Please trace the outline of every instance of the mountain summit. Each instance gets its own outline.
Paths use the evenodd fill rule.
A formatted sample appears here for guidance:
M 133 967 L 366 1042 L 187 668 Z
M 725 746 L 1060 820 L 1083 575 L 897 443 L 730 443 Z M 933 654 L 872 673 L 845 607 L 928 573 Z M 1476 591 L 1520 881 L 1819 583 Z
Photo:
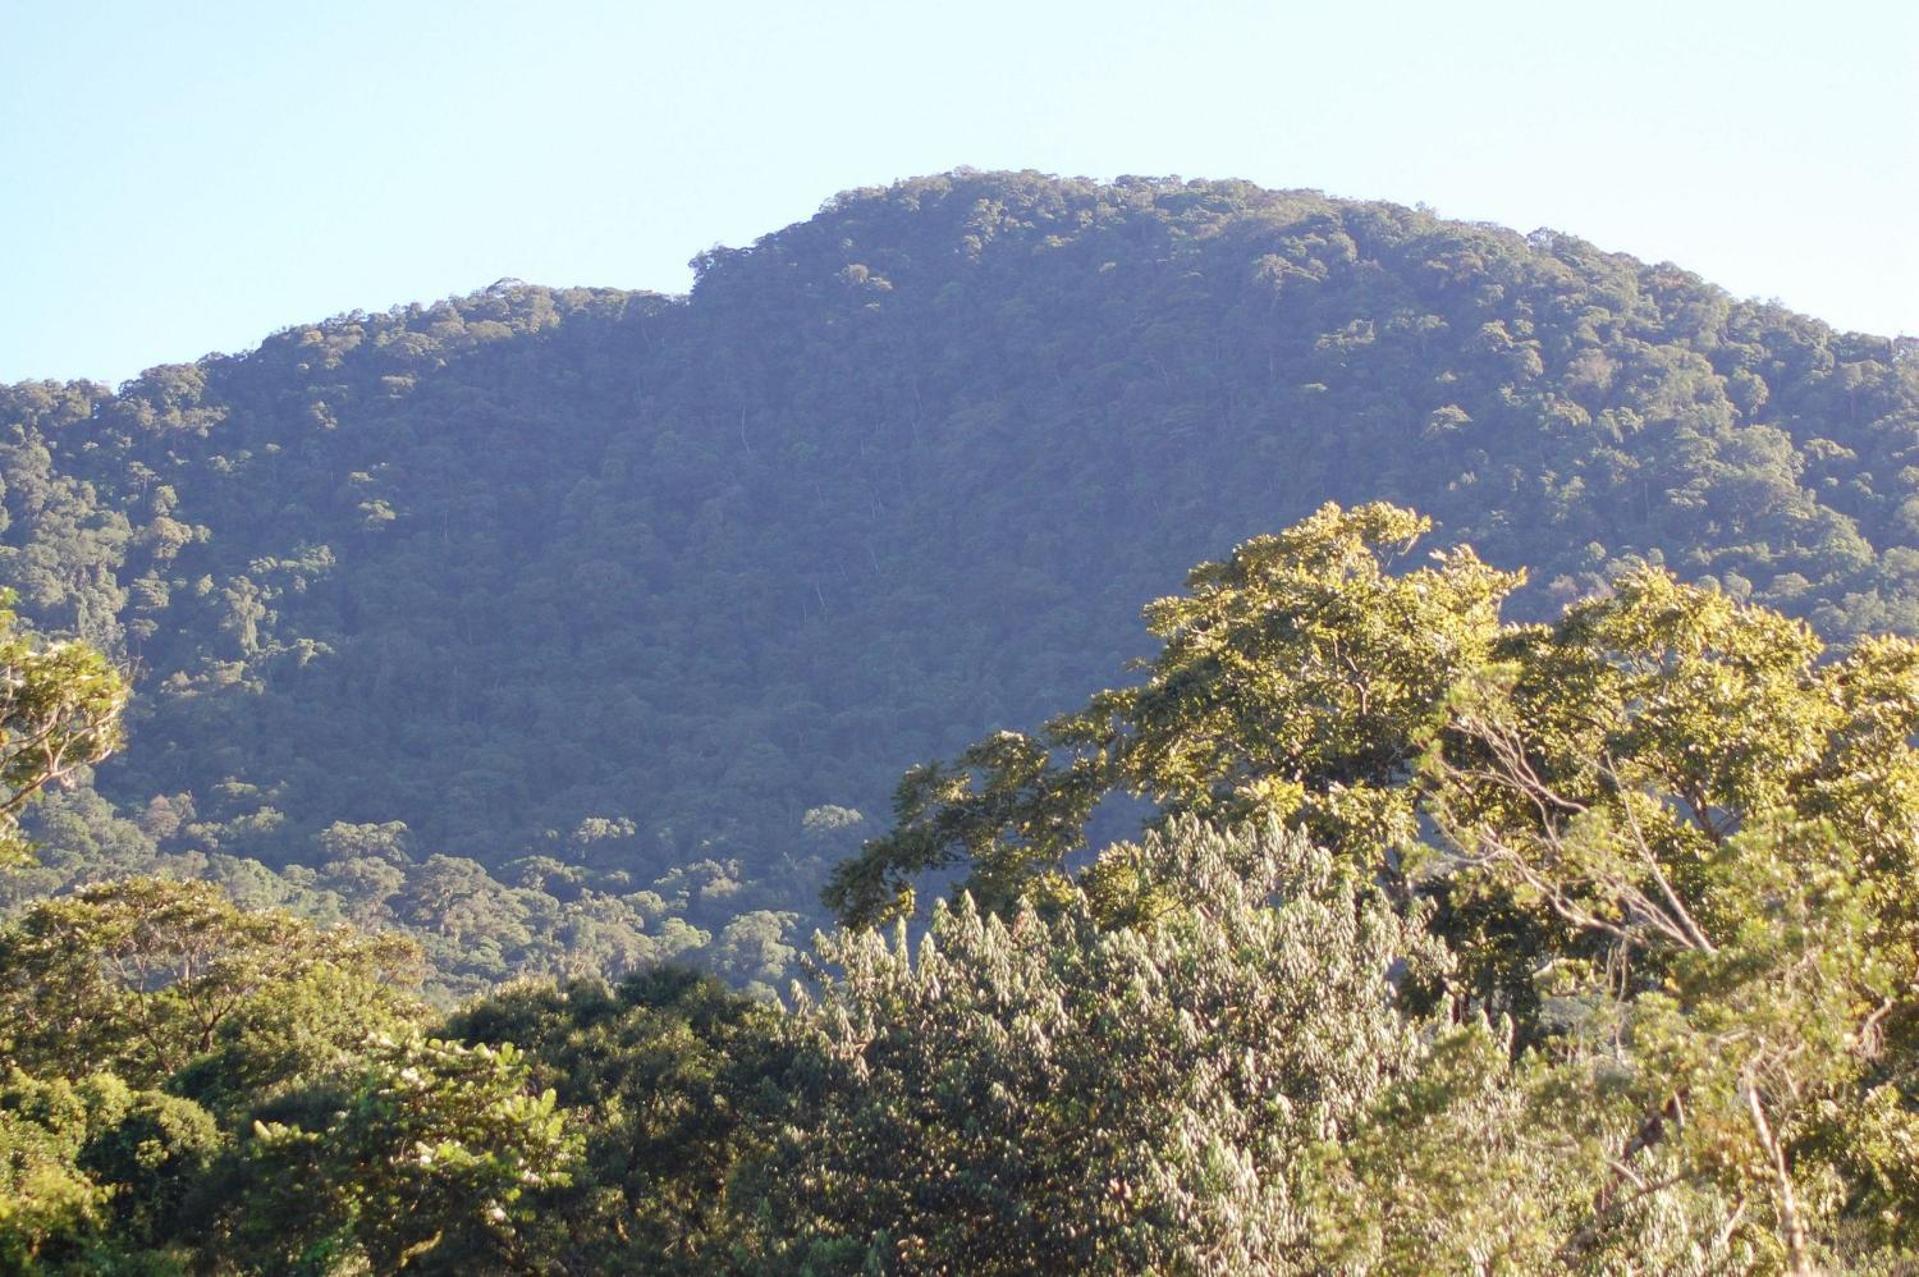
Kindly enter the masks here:
M 1902 344 L 1733 297 L 1684 270 L 1603 252 L 1572 236 L 1445 221 L 1420 211 L 1245 184 L 959 172 L 839 195 L 809 221 L 700 259 L 689 296 L 496 284 L 473 296 L 283 329 L 249 354 L 153 369 L 119 389 L 39 381 L 0 389 L 1 578 L 40 627 L 88 637 L 138 672 L 130 747 L 96 781 L 127 817 L 92 834 L 174 853 L 322 867 L 365 830 L 569 897 L 569 874 L 605 874 L 715 927 L 745 910 L 812 910 L 823 864 L 882 827 L 891 784 L 908 765 L 1076 701 L 1150 648 L 1131 618 L 1193 564 L 1334 499 L 1412 504 L 1493 563 L 1534 567 L 1519 608 L 1543 615 L 1642 557 L 1809 619 L 1829 637 L 1919 629 L 1919 370 Z

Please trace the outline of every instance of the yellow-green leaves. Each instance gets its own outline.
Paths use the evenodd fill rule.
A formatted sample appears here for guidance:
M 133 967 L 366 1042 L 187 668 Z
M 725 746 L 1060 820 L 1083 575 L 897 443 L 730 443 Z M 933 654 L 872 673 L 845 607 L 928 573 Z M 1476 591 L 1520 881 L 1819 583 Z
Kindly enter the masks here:
M 324 1070 L 330 1060 L 314 1054 L 330 1038 L 357 1044 L 363 1014 L 378 1023 L 391 1018 L 406 996 L 387 985 L 417 981 L 418 950 L 405 938 L 321 929 L 285 913 L 242 910 L 210 883 L 127 878 L 40 903 L 0 931 L 0 1061 L 38 1072 L 77 1075 L 109 1068 L 143 1085 L 156 1085 L 203 1056 L 237 1049 L 227 1030 L 245 1024 L 246 1058 L 226 1061 L 247 1083 L 264 1086 Z M 288 1010 L 307 1003 L 296 1023 L 284 1023 Z
M 959 861 L 973 870 L 967 886 L 990 908 L 1015 900 L 1027 879 L 1056 869 L 1084 843 L 1085 824 L 1100 797 L 1121 790 L 1147 798 L 1163 810 L 1226 820 L 1273 817 L 1304 828 L 1335 845 L 1360 844 L 1375 850 L 1404 847 L 1418 831 L 1412 765 L 1442 722 L 1441 710 L 1453 684 L 1485 661 L 1499 636 L 1498 605 L 1525 578 L 1487 566 L 1467 549 L 1438 552 L 1407 572 L 1392 572 L 1430 529 L 1429 521 L 1403 509 L 1376 502 L 1347 511 L 1331 503 L 1291 529 L 1244 543 L 1227 560 L 1194 568 L 1187 594 L 1158 600 L 1144 610 L 1148 627 L 1164 646 L 1139 685 L 1098 693 L 1083 710 L 1052 721 L 1040 738 L 1003 733 L 971 748 L 952 767 L 917 768 L 900 785 L 897 828 L 837 871 L 826 898 L 846 922 L 865 925 L 910 909 L 912 876 Z
M 1625 571 L 1550 624 L 1502 624 L 1499 604 L 1522 581 L 1457 548 L 1412 566 L 1400 562 L 1429 526 L 1406 510 L 1333 507 L 1192 572 L 1188 593 L 1149 606 L 1147 624 L 1164 645 L 1137 685 L 1101 693 L 1038 737 L 998 736 L 902 785 L 899 827 L 842 870 L 828 899 L 854 924 L 909 906 L 912 874 L 962 863 L 985 910 L 1087 911 L 1116 934 L 1149 932 L 1192 904 L 1194 886 L 1126 851 L 1069 873 L 1095 802 L 1120 790 L 1149 799 L 1163 818 L 1272 819 L 1306 832 L 1349 872 L 1364 874 L 1451 950 L 1443 989 L 1460 1020 L 1483 1016 L 1504 1027 L 1435 1040 L 1426 1066 L 1388 1094 L 1357 1143 L 1323 1151 L 1326 1179 L 1365 1201 L 1322 1218 L 1321 1244 L 1356 1264 L 1520 1271 L 1648 1266 L 1805 1272 L 1915 1251 L 1919 1174 L 1907 1160 L 1919 1083 L 1919 646 L 1873 637 L 1833 660 L 1807 625 L 1648 566 Z
M 31 853 L 18 828 L 19 815 L 45 786 L 103 759 L 120 744 L 120 717 L 129 692 L 124 678 L 97 650 L 76 642 L 46 642 L 15 629 L 11 595 L 0 590 L 0 867 L 27 859 Z
M 1482 660 L 1497 635 L 1498 604 L 1524 577 L 1490 568 L 1465 549 L 1432 555 L 1427 565 L 1396 575 L 1388 570 L 1430 530 L 1429 521 L 1390 505 L 1373 504 L 1346 511 L 1330 504 L 1286 532 L 1248 541 L 1225 562 L 1201 565 L 1190 575 L 1188 595 L 1159 600 L 1145 610 L 1149 628 L 1165 644 L 1145 683 L 1060 726 L 1068 739 L 1090 739 L 1104 722 L 1119 720 L 1112 744 L 1128 786 L 1172 808 L 1238 816 L 1260 806 L 1334 839 L 1361 830 L 1392 839 L 1411 835 L 1408 807 L 1385 796 L 1405 781 L 1407 766 L 1437 722 L 1434 714 L 1453 679 Z
M 1609 595 L 1574 606 L 1556 626 L 1514 630 L 1500 646 L 1501 663 L 1460 684 L 1422 771 L 1427 811 L 1468 868 L 1455 873 L 1458 892 L 1503 896 L 1510 908 L 1554 921 L 1529 947 L 1482 950 L 1487 963 L 1540 962 L 1529 1134 L 1601 1121 L 1594 1197 L 1571 1215 L 1557 1261 L 1581 1267 L 1710 1239 L 1719 1264 L 1803 1273 L 1864 1260 L 1864 1235 L 1882 1245 L 1900 1237 L 1855 1209 L 1862 1196 L 1906 1201 L 1911 1178 L 1878 1170 L 1856 1179 L 1863 1128 L 1887 1129 L 1883 1085 L 1892 1078 L 1910 1103 L 1919 952 L 1911 937 L 1915 656 L 1902 640 L 1870 640 L 1842 661 L 1820 664 L 1821 645 L 1804 625 L 1649 569 L 1622 576 Z
M 533 1095 L 528 1084 L 528 1060 L 510 1044 L 470 1046 L 437 1038 L 375 1041 L 346 1107 L 319 1130 L 263 1122 L 249 1150 L 261 1206 L 276 1198 L 287 1207 L 277 1220 L 251 1219 L 261 1258 L 277 1253 L 288 1266 L 322 1254 L 355 1259 L 379 1272 L 467 1263 L 485 1271 L 515 1266 L 517 1230 L 530 1220 L 525 1195 L 568 1185 L 581 1147 L 551 1089 Z

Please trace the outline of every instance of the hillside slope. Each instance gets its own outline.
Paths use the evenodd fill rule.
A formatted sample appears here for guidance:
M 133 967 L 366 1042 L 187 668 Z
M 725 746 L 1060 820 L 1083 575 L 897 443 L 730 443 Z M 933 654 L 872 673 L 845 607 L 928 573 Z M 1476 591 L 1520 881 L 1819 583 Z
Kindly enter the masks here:
M 557 912 L 608 891 L 647 915 L 716 925 L 747 910 L 773 910 L 757 954 L 813 904 L 822 864 L 881 827 L 890 786 L 905 766 L 1077 701 L 1147 647 L 1131 617 L 1196 562 L 1331 500 L 1385 498 L 1422 509 L 1494 562 L 1534 569 L 1524 605 L 1538 611 L 1602 584 L 1609 567 L 1642 555 L 1811 619 L 1828 635 L 1919 628 L 1919 368 L 1908 347 L 1732 297 L 1683 270 L 1604 253 L 1570 236 L 1450 223 L 1410 209 L 1230 183 L 959 173 L 838 196 L 815 218 L 740 249 L 703 254 L 689 297 L 501 284 L 469 297 L 284 330 L 247 355 L 155 369 L 121 388 L 30 382 L 0 390 L 1 576 L 38 624 L 100 641 L 140 675 L 131 746 L 97 781 L 132 824 L 74 798 L 63 817 L 87 855 L 224 854 L 321 869 L 294 882 L 384 881 L 391 909 L 470 947 L 479 924 L 452 922 L 473 875 L 416 873 L 433 851 L 474 859 L 549 901 L 514 925 L 584 936 Z

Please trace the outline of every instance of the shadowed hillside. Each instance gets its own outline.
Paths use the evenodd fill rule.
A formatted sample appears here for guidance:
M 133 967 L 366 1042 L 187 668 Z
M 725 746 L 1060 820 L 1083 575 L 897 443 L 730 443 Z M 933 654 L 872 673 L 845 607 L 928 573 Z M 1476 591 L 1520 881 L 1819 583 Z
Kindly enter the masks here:
M 1640 555 L 1814 622 L 1829 638 L 1919 625 L 1919 366 L 1900 345 L 1731 297 L 1683 270 L 1606 253 L 1570 236 L 1444 222 L 1419 211 L 1231 183 L 959 173 L 838 196 L 816 217 L 744 248 L 703 254 L 690 297 L 500 284 L 466 298 L 289 328 L 246 355 L 155 369 L 120 389 L 30 382 L 0 390 L 0 464 L 6 524 L 0 574 L 36 625 L 89 637 L 138 673 L 129 749 L 97 776 L 122 819 L 82 792 L 48 808 L 64 849 L 40 881 L 170 856 L 258 895 L 435 934 L 478 977 L 529 965 L 627 965 L 703 946 L 739 979 L 770 978 L 832 860 L 884 828 L 887 794 L 906 766 L 1080 700 L 1125 659 L 1151 655 L 1132 616 L 1197 562 L 1334 499 L 1412 504 L 1495 563 L 1533 568 L 1516 612 L 1544 616 Z M 277 880 L 221 856 L 306 868 Z

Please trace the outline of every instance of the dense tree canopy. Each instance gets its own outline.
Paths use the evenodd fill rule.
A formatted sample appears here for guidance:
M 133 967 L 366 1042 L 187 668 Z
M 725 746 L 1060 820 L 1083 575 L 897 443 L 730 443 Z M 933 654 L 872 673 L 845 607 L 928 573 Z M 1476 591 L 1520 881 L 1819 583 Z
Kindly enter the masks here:
M 1433 1022 L 1400 1007 L 1395 984 L 1431 974 L 1447 960 L 1413 912 L 1401 912 L 1348 866 L 1273 825 L 1230 837 L 1182 820 L 1168 834 L 1113 848 L 1107 857 L 1176 898 L 1144 925 L 1106 928 L 1094 899 L 1071 885 L 1054 894 L 1046 917 L 1027 909 L 1006 921 L 980 912 L 970 898 L 940 908 L 915 954 L 901 929 L 891 945 L 870 931 L 836 940 L 824 954 L 845 972 L 814 1009 L 804 1047 L 822 1066 L 805 1080 L 797 1129 L 756 1174 L 779 1222 L 763 1271 L 1238 1274 L 1282 1270 L 1311 1255 L 1308 1154 L 1350 1135 L 1385 1086 L 1412 1075 Z
M 1904 1272 L 1919 1262 L 1919 371 L 1910 344 L 1846 333 L 1560 235 L 1447 223 L 1413 210 L 1221 183 L 960 173 L 840 196 L 808 223 L 702 258 L 687 298 L 500 284 L 472 297 L 284 330 L 247 355 L 154 369 L 118 390 L 41 382 L 0 392 L 0 984 L 0 1270 L 21 1271 L 740 1273 Z M 802 950 L 820 896 L 843 925 Z
M 31 859 L 31 849 L 19 830 L 21 816 L 47 786 L 67 780 L 78 771 L 106 757 L 121 741 L 120 717 L 129 693 L 123 678 L 96 649 L 76 641 L 48 643 L 17 628 L 12 595 L 0 591 L 0 868 L 14 868 Z
M 901 786 L 901 823 L 833 878 L 851 910 L 897 923 L 830 934 L 784 1008 L 683 970 L 511 985 L 444 1017 L 412 994 L 418 953 L 407 939 L 240 908 L 209 882 L 121 879 L 33 905 L 0 930 L 0 1265 L 41 1271 L 862 1273 L 1419 1272 L 1901 1273 L 1919 1255 L 1919 643 L 1871 635 L 1830 656 L 1805 623 L 1641 564 L 1546 624 L 1504 621 L 1500 604 L 1521 582 L 1459 546 L 1409 566 L 1426 520 L 1390 505 L 1331 506 L 1191 574 L 1191 592 L 1148 607 L 1164 646 L 1142 680 L 1055 721 L 1043 739 L 993 737 L 952 768 L 919 768 Z M 1098 848 L 1087 830 L 1102 794 L 1128 788 L 1151 802 L 1141 837 Z M 965 865 L 979 890 L 939 901 L 917 937 L 904 916 L 914 875 Z
M 98 777 L 118 812 L 63 798 L 41 887 L 86 877 L 78 862 L 206 874 L 271 904 L 416 930 L 457 994 L 516 970 L 560 976 L 697 954 L 740 981 L 759 979 L 802 939 L 825 867 L 881 829 L 886 792 L 902 766 L 1080 701 L 1122 660 L 1153 653 L 1125 621 L 1191 564 L 1335 500 L 1414 504 L 1494 565 L 1531 567 L 1511 613 L 1544 618 L 1637 560 L 1813 621 L 1829 640 L 1919 629 L 1919 368 L 1905 346 L 1730 297 L 1682 270 L 1606 253 L 1570 236 L 1445 222 L 1415 210 L 1223 182 L 1088 181 L 960 172 L 837 197 L 813 220 L 702 259 L 687 298 L 501 284 L 471 297 L 290 327 L 247 354 L 155 369 L 121 389 L 32 382 L 0 390 L 1 576 L 39 626 L 88 638 L 140 672 L 128 749 Z M 243 861 L 304 871 L 270 880 Z
M 1151 926 L 1194 889 L 1190 874 L 1168 883 L 1125 847 L 1106 851 L 1074 881 L 1067 875 L 1095 804 L 1116 788 L 1149 798 L 1171 819 L 1284 821 L 1347 859 L 1444 943 L 1450 966 L 1434 986 L 1453 1009 L 1500 1021 L 1487 1042 L 1433 1037 L 1432 1072 L 1389 1100 L 1381 1125 L 1336 1155 L 1341 1205 L 1327 1235 L 1370 1266 L 1450 1253 L 1463 1265 L 1493 1256 L 1520 1272 L 1665 1254 L 1657 1268 L 1775 1265 L 1794 1272 L 1907 1252 L 1919 1185 L 1919 929 L 1919 644 L 1880 635 L 1829 661 L 1806 624 L 1637 566 L 1551 624 L 1501 624 L 1497 603 L 1521 578 L 1488 569 L 1463 548 L 1396 576 L 1386 569 L 1429 525 L 1393 506 L 1331 507 L 1192 573 L 1192 592 L 1146 609 L 1164 647 L 1138 686 L 1102 694 L 1034 739 L 1003 734 L 901 783 L 898 827 L 836 873 L 831 898 L 856 924 L 911 908 L 915 874 L 963 863 L 987 902 L 1089 898 L 1111 926 Z

